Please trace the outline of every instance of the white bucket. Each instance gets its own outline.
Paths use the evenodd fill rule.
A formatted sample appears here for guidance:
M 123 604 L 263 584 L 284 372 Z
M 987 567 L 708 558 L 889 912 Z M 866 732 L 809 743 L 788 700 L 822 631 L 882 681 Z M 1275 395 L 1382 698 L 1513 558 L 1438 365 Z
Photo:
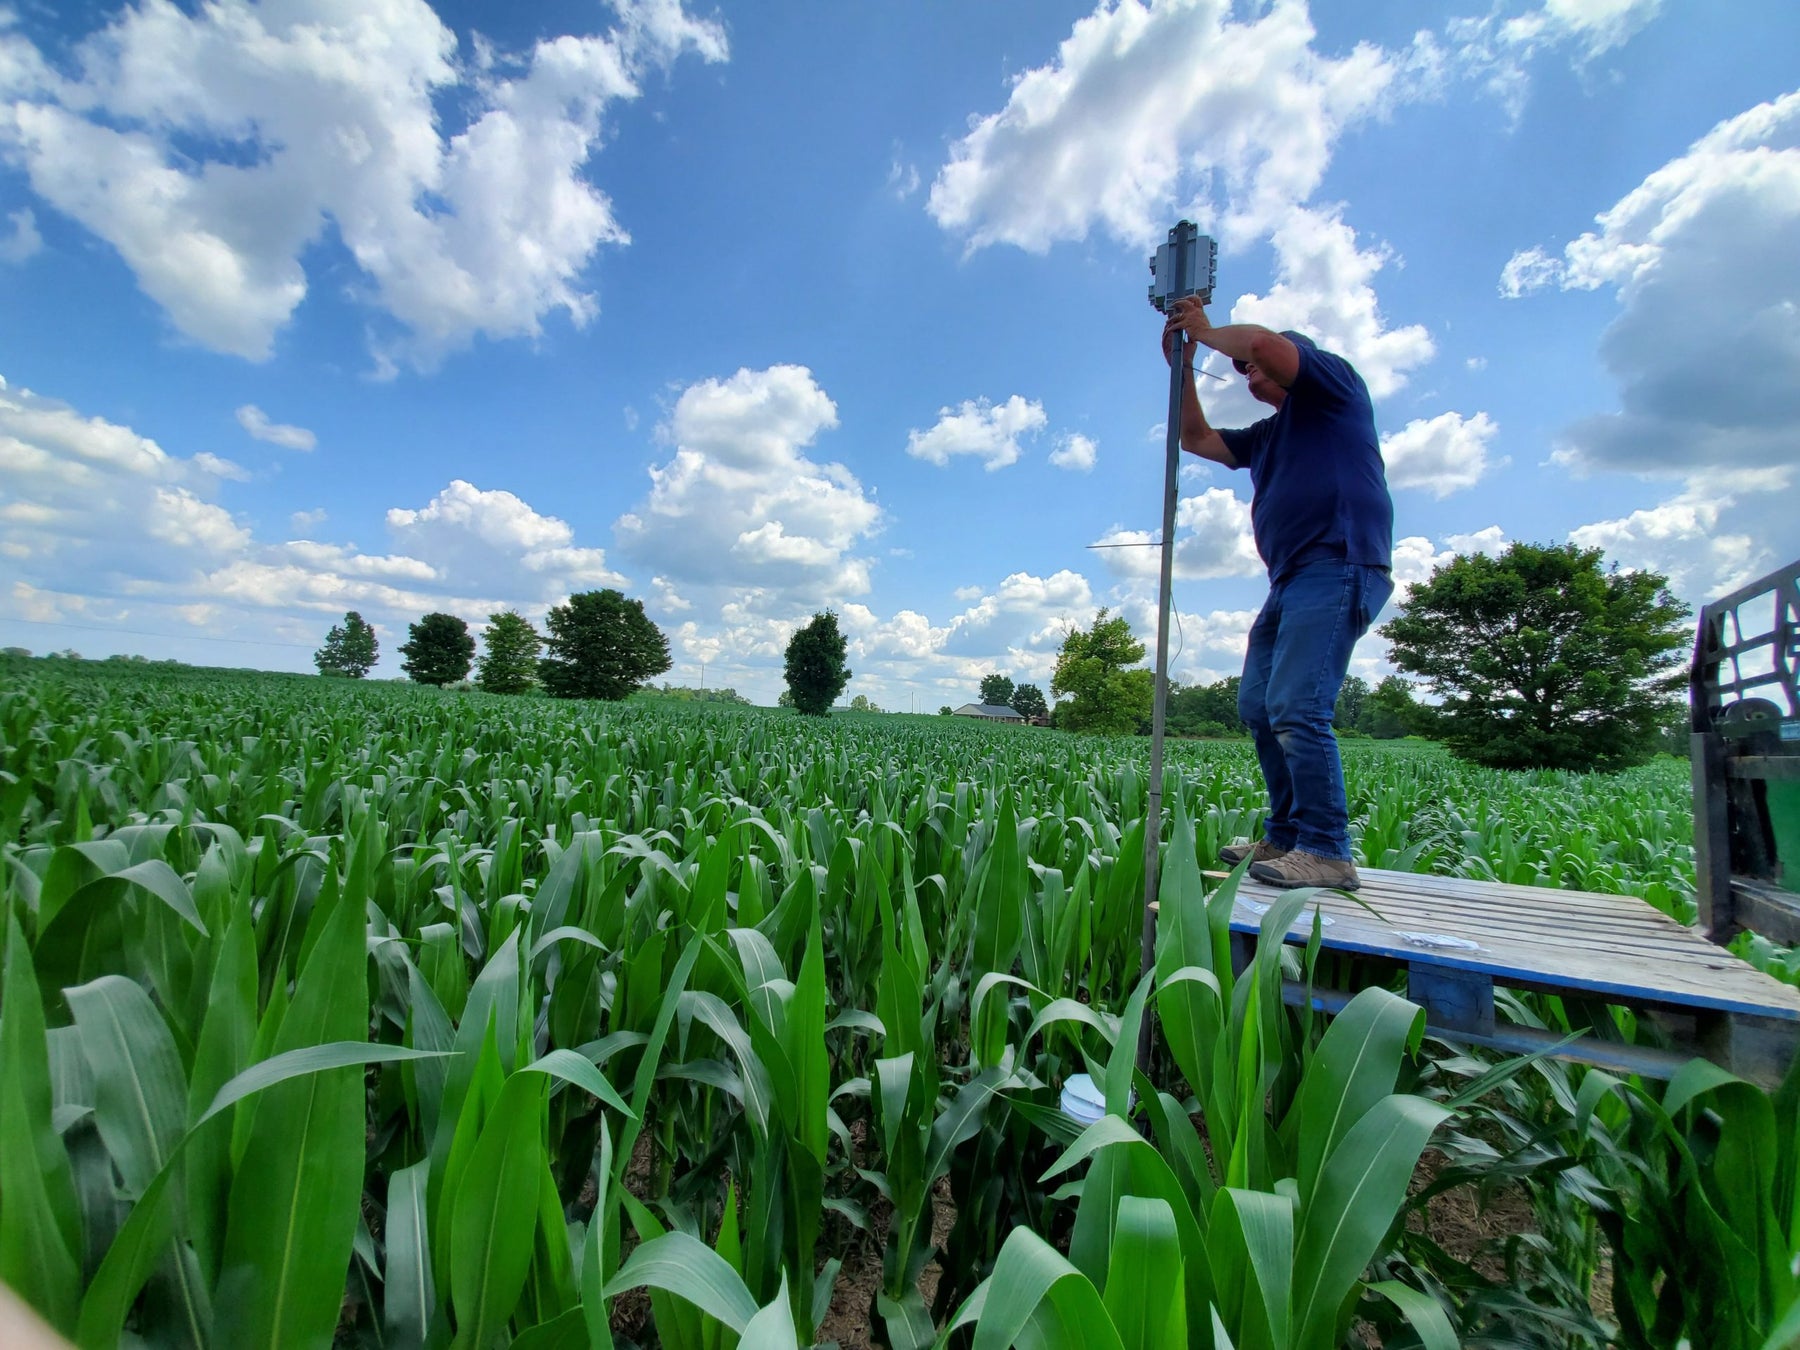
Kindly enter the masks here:
M 1091 1125 L 1103 1118 L 1106 1113 L 1105 1094 L 1085 1072 L 1068 1077 L 1062 1090 L 1060 1103 L 1063 1114 L 1085 1126 Z

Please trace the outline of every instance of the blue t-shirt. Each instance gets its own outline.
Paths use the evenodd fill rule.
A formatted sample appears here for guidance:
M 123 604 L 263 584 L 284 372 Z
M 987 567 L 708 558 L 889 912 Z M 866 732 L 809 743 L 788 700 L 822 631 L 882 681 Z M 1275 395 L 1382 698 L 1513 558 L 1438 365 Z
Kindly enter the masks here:
M 1360 375 L 1343 357 L 1317 349 L 1304 339 L 1295 343 L 1300 357 L 1299 371 L 1280 408 L 1271 416 L 1245 428 L 1218 431 L 1239 468 L 1248 467 L 1253 488 L 1252 519 L 1255 542 L 1273 583 L 1284 579 L 1300 566 L 1327 558 L 1384 568 L 1391 566 L 1393 513 L 1369 393 Z

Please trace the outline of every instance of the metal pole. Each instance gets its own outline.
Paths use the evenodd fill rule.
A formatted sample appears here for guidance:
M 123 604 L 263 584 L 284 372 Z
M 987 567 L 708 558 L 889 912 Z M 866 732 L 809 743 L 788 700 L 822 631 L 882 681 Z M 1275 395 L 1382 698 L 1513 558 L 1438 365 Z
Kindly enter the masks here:
M 1172 574 L 1178 493 L 1181 415 L 1186 344 L 1185 333 L 1177 329 L 1171 355 L 1160 565 L 1159 600 L 1149 782 L 1145 830 L 1145 881 L 1140 972 L 1148 973 L 1154 966 L 1157 913 L 1151 907 L 1158 894 L 1163 785 L 1163 755 L 1167 696 L 1169 622 L 1172 604 Z M 1152 1017 L 1147 1009 L 1139 1033 L 1136 1057 L 1138 1070 L 1147 1072 L 1152 1036 Z M 1178 259 L 1176 294 L 1186 287 L 1186 250 L 1178 246 L 1174 251 Z

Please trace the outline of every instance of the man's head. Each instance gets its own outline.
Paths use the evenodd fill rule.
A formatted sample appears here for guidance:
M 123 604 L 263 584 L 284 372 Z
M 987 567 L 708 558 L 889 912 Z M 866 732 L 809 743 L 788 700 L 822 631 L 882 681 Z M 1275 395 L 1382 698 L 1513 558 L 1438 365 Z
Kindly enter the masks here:
M 1249 390 L 1253 397 L 1272 406 L 1279 407 L 1285 398 L 1286 390 L 1253 363 L 1235 359 L 1231 362 L 1238 373 L 1245 376 Z M 1280 335 L 1292 342 L 1298 347 L 1316 351 L 1318 346 L 1309 336 L 1294 330 L 1282 330 Z

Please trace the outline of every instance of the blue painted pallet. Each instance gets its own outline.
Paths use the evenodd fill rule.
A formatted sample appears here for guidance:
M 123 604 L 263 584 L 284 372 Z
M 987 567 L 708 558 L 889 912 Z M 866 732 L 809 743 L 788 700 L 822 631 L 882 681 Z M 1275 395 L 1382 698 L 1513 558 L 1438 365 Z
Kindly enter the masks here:
M 1320 891 L 1288 932 L 1289 942 L 1303 943 L 1310 934 L 1314 910 L 1324 917 L 1324 948 L 1393 963 L 1406 968 L 1411 996 L 1426 1007 L 1433 1027 L 1473 1041 L 1523 1049 L 1539 1040 L 1494 1022 L 1493 988 L 1510 987 L 1681 1014 L 1700 1029 L 1692 1048 L 1764 1079 L 1779 1071 L 1800 1035 L 1800 991 L 1768 976 L 1638 898 L 1364 868 L 1357 898 Z M 1239 886 L 1231 925 L 1236 941 L 1248 948 L 1260 931 L 1261 916 L 1283 892 L 1246 879 Z M 1571 1057 L 1665 1075 L 1688 1056 L 1658 1057 L 1588 1045 Z M 1751 1031 L 1760 1039 L 1754 1056 L 1747 1051 Z

